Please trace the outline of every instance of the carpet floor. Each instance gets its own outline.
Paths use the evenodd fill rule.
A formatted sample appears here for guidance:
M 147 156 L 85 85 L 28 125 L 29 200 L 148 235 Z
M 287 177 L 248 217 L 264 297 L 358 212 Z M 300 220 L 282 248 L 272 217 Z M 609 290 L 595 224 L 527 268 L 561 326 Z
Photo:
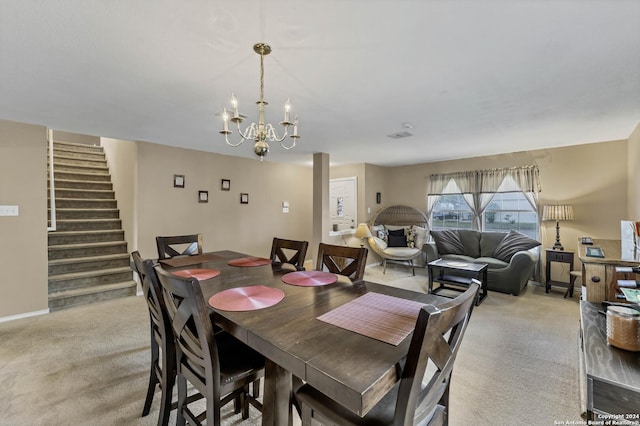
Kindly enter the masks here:
M 154 425 L 157 421 L 160 392 L 156 393 L 150 416 L 140 417 L 147 384 L 149 360 L 149 320 L 146 305 L 142 297 L 128 297 L 64 310 L 45 315 L 0 323 L 0 425 Z M 530 283 L 519 297 L 493 292 L 475 309 L 461 347 L 452 378 L 450 425 L 552 425 L 567 421 L 580 422 L 577 349 L 577 335 L 579 327 L 579 298 L 563 299 L 563 289 L 555 288 L 547 295 L 542 286 Z M 408 267 L 389 265 L 384 275 L 380 266 L 371 266 L 365 271 L 367 280 L 424 292 L 426 288 L 426 270 L 417 267 L 415 278 Z M 223 425 L 260 425 L 260 414 L 252 406 L 250 419 L 243 421 L 228 406 L 224 408 Z M 294 425 L 300 425 L 299 418 L 294 418 Z

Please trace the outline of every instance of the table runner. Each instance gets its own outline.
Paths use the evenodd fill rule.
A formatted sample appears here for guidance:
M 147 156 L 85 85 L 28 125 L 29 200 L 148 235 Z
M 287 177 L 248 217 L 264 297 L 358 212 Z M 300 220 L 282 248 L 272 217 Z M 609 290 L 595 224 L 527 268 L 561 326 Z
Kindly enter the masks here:
M 314 286 L 321 286 L 335 283 L 339 279 L 335 274 L 324 271 L 298 271 L 289 273 L 282 276 L 282 281 L 291 285 L 311 287 Z
M 219 292 L 212 296 L 209 300 L 209 305 L 217 309 L 228 311 L 251 311 L 266 308 L 274 305 L 280 302 L 285 296 L 282 290 L 270 287 L 259 285 L 251 286 L 233 288 Z
M 271 261 L 272 260 L 258 257 L 246 257 L 234 259 L 229 261 L 228 264 L 232 266 L 246 267 L 250 267 L 267 265 L 271 264 Z
M 377 340 L 397 346 L 413 331 L 420 310 L 424 303 L 395 297 L 373 292 L 369 292 L 357 298 L 316 318 L 317 319 Z
M 179 267 L 212 261 L 224 260 L 224 258 L 218 255 L 213 254 L 209 253 L 210 254 L 201 254 L 189 256 L 183 256 L 164 259 L 159 260 L 160 263 L 172 267 Z
M 174 275 L 185 277 L 191 277 L 196 278 L 201 281 L 209 279 L 216 277 L 220 275 L 220 271 L 215 269 L 185 269 L 177 271 L 170 272 Z

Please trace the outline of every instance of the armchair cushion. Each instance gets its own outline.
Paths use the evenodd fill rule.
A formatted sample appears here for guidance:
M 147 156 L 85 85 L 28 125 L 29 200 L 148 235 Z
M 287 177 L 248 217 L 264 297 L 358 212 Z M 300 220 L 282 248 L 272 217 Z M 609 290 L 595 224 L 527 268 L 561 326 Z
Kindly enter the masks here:
M 508 263 L 515 254 L 520 251 L 525 251 L 539 246 L 541 243 L 513 230 L 511 230 L 501 241 L 496 248 L 492 257 L 496 258 Z

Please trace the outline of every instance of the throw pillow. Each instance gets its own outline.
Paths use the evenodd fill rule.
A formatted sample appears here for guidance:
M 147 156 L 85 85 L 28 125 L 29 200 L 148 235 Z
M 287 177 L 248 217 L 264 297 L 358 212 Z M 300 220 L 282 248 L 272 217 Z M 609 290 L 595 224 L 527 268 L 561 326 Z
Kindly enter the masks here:
M 516 231 L 511 230 L 498 245 L 492 257 L 502 260 L 508 263 L 516 252 L 530 249 L 541 245 L 541 243 L 522 234 Z
M 403 235 L 398 236 L 396 235 L 389 234 L 388 239 L 388 247 L 407 247 L 407 241 L 405 236 Z
M 430 232 L 436 244 L 438 250 L 438 254 L 442 255 L 445 254 L 458 254 L 462 255 L 465 254 L 465 250 L 461 241 L 458 234 L 457 230 L 448 230 L 434 231 L 430 231 Z
M 405 231 L 404 228 L 400 228 L 402 229 L 393 230 L 387 229 L 387 234 L 390 236 L 403 236 L 405 235 Z

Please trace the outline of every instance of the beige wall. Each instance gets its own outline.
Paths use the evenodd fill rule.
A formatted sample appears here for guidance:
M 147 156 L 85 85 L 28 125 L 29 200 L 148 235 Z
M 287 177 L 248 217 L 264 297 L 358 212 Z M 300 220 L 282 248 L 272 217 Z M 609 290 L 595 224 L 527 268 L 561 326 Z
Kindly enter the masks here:
M 47 145 L 46 127 L 0 120 L 0 205 L 17 205 L 19 209 L 19 217 L 0 217 L 0 267 L 2 274 L 0 285 L 2 292 L 0 299 L 0 318 L 39 312 L 48 309 L 47 258 Z
M 57 130 L 53 130 L 53 139 L 56 141 L 60 141 L 79 144 L 92 145 L 100 146 L 100 137 L 82 134 L 61 131 Z
M 626 140 L 591 144 L 448 161 L 410 166 L 390 168 L 387 173 L 387 187 L 391 189 L 392 202 L 412 205 L 426 212 L 426 196 L 429 174 L 438 173 L 520 166 L 534 164 L 539 166 L 542 191 L 539 196 L 539 204 L 567 203 L 574 205 L 575 221 L 561 223 L 561 240 L 566 249 L 573 250 L 577 249 L 577 237 L 584 235 L 589 235 L 595 238 L 620 238 L 620 223 L 627 215 L 627 145 Z M 555 239 L 555 223 L 544 222 L 541 231 L 543 247 L 551 246 Z
M 135 202 L 137 186 L 136 178 L 137 164 L 137 147 L 135 142 L 106 138 L 101 138 L 101 144 L 104 149 L 107 160 L 119 211 L 120 218 L 122 221 L 122 227 L 125 233 L 125 238 L 127 242 L 128 251 L 131 252 L 137 249 L 137 225 L 135 221 Z
M 640 221 L 640 122 L 630 136 L 628 142 L 628 151 L 627 155 L 628 171 L 628 197 L 627 219 L 629 220 Z
M 283 238 L 312 240 L 312 169 L 308 167 L 273 163 L 196 151 L 142 142 L 137 142 L 137 178 L 138 190 L 136 199 L 137 247 L 144 257 L 157 257 L 155 237 L 159 235 L 175 235 L 197 233 L 203 233 L 205 251 L 229 249 L 257 256 L 268 256 L 274 235 Z M 173 188 L 173 174 L 185 175 L 185 188 Z M 198 190 L 208 190 L 209 203 L 198 203 Z M 222 178 L 231 180 L 231 191 L 220 190 L 220 182 Z M 249 193 L 249 204 L 240 204 L 240 193 Z M 289 201 L 289 213 L 282 213 L 282 201 Z

